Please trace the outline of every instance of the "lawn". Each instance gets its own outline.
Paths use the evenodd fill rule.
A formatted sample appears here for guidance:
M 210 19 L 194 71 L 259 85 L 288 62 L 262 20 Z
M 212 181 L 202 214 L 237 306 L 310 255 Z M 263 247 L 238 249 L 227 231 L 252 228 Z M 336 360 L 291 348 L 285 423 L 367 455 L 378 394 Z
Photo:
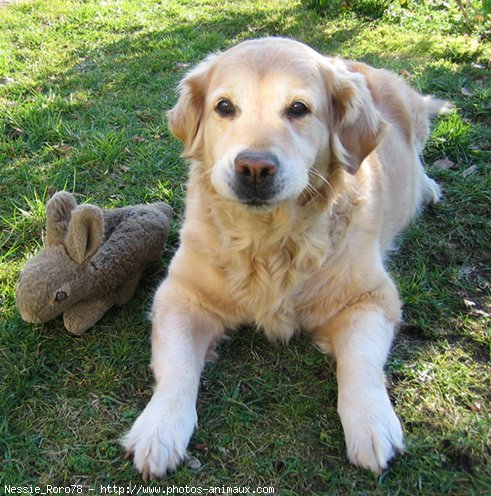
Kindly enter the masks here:
M 334 1 L 323 14 L 295 0 L 63 0 L 26 0 L 0 7 L 0 458 L 0 494 L 9 486 L 79 485 L 100 492 L 100 486 L 142 483 L 117 441 L 130 426 L 151 396 L 152 377 L 148 367 L 150 352 L 148 311 L 153 293 L 177 245 L 186 181 L 186 165 L 179 156 L 181 147 L 167 130 L 166 113 L 176 100 L 176 85 L 187 69 L 211 51 L 224 49 L 244 39 L 270 35 L 292 36 L 323 52 L 361 60 L 396 71 L 420 91 L 453 101 L 456 110 L 436 123 L 424 157 L 431 175 L 444 189 L 444 200 L 424 213 L 407 232 L 389 264 L 404 299 L 404 320 L 387 367 L 388 388 L 405 431 L 407 450 L 380 477 L 348 465 L 340 422 L 336 412 L 336 384 L 332 364 L 313 347 L 307 336 L 298 335 L 288 347 L 269 344 L 259 332 L 244 328 L 219 347 L 220 358 L 204 371 L 198 404 L 200 425 L 190 445 L 191 461 L 163 481 L 150 482 L 152 487 L 271 486 L 281 495 L 334 494 L 393 495 L 491 495 L 490 344 L 491 135 L 490 20 L 468 7 L 465 17 L 453 1 L 389 2 L 381 0 Z M 22 266 L 43 244 L 45 202 L 55 190 L 70 189 L 79 199 L 107 207 L 162 200 L 172 204 L 176 214 L 162 260 L 148 267 L 134 299 L 125 306 L 111 309 L 95 328 L 79 338 L 67 334 L 60 319 L 39 326 L 23 323 L 15 306 L 15 284 Z

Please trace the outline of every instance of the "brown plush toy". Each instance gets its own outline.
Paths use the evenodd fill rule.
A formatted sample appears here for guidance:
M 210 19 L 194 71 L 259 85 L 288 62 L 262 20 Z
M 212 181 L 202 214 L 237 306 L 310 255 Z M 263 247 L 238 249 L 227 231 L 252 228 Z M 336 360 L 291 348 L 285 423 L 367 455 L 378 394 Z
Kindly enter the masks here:
M 74 334 L 81 334 L 96 324 L 112 305 L 125 303 L 132 298 L 146 264 L 159 258 L 168 234 L 172 208 L 164 203 L 158 203 L 103 210 L 96 206 L 88 204 L 78 205 L 70 192 L 62 191 L 55 194 L 46 204 L 46 245 L 43 250 L 27 262 L 20 275 L 16 291 L 16 303 L 22 317 L 26 322 L 37 323 L 46 322 L 62 314 L 66 329 Z

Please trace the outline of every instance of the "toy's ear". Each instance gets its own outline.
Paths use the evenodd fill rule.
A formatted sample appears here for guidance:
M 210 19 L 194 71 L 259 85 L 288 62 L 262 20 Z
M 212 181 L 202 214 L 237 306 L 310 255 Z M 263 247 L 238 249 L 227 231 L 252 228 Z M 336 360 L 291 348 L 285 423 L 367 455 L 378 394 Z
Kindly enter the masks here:
M 50 199 L 46 205 L 46 245 L 49 246 L 60 244 L 64 242 L 71 216 L 71 212 L 77 207 L 77 203 L 72 194 L 66 191 L 62 191 L 57 193 Z
M 65 241 L 65 246 L 68 254 L 73 260 L 79 264 L 84 263 L 96 253 L 102 243 L 104 226 L 103 214 L 101 209 L 93 205 L 81 205 L 72 211 L 71 219 Z

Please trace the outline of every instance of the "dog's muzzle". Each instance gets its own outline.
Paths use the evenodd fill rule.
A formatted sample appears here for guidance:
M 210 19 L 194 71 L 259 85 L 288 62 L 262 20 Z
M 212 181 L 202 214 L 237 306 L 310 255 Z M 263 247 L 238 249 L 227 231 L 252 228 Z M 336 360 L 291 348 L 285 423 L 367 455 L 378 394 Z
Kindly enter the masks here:
M 261 206 L 273 200 L 278 191 L 277 178 L 277 174 L 280 166 L 278 158 L 272 153 L 247 150 L 238 154 L 234 161 L 234 172 L 232 188 L 239 201 L 254 206 Z

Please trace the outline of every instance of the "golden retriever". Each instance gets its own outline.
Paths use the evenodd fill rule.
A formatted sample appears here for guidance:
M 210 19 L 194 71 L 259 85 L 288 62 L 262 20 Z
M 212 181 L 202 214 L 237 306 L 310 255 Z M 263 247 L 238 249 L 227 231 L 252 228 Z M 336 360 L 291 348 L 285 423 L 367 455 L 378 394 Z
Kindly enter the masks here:
M 402 310 L 397 290 L 384 265 L 384 254 L 424 203 L 437 201 L 440 193 L 437 184 L 425 174 L 419 156 L 429 135 L 429 117 L 438 112 L 444 103 L 418 94 L 394 74 L 359 63 L 325 57 L 300 42 L 281 38 L 268 38 L 244 42 L 222 53 L 213 54 L 186 75 L 181 84 L 179 101 L 170 113 L 170 129 L 184 145 L 183 156 L 191 162 L 185 215 L 180 246 L 170 265 L 168 276 L 156 292 L 152 313 L 152 367 L 156 383 L 151 400 L 122 442 L 143 477 L 158 477 L 174 469 L 185 456 L 187 446 L 197 424 L 196 402 L 200 377 L 206 358 L 226 331 L 245 323 L 262 328 L 268 338 L 287 342 L 298 329 L 310 333 L 318 348 L 333 355 L 337 363 L 338 411 L 343 425 L 349 461 L 378 473 L 403 446 L 403 433 L 387 394 L 383 369 Z

